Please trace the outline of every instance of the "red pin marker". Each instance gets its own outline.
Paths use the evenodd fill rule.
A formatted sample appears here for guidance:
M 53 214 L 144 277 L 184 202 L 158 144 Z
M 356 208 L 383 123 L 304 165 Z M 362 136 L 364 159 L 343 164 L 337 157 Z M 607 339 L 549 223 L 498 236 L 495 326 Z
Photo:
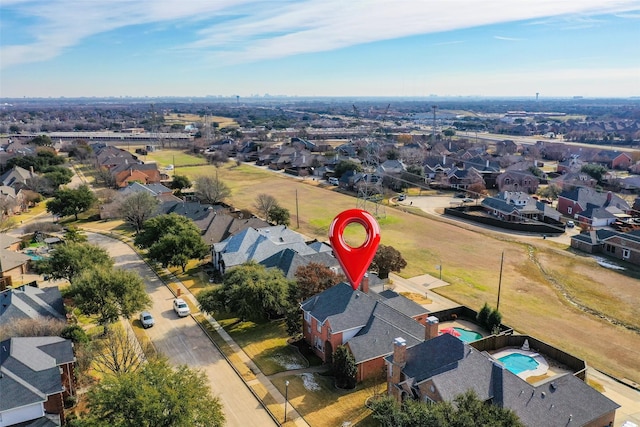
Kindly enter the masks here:
M 360 209 L 351 209 L 342 212 L 336 216 L 331 225 L 329 231 L 329 237 L 334 253 L 346 275 L 354 290 L 358 289 L 359 285 L 374 257 L 380 241 L 380 229 L 378 224 L 374 217 L 368 212 Z M 364 227 L 367 234 L 367 238 L 361 246 L 354 248 L 346 244 L 343 237 L 344 230 L 350 223 L 359 223 Z

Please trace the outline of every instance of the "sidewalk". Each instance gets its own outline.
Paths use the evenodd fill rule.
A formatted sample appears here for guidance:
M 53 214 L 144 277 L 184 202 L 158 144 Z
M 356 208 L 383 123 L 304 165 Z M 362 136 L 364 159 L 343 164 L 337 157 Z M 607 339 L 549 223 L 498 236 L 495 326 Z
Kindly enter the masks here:
M 278 404 L 285 405 L 285 398 L 269 379 L 257 366 L 224 329 L 219 324 L 215 319 L 208 314 L 203 312 L 204 317 L 209 321 L 216 331 L 239 357 L 242 361 L 255 375 L 257 379 L 245 383 L 250 387 L 253 383 L 258 382 L 263 386 Z M 194 307 L 200 306 L 195 297 L 184 285 L 177 277 L 169 272 L 169 282 L 178 286 L 182 298 L 188 300 Z M 303 427 L 311 427 L 301 416 L 289 401 L 287 407 L 287 424 L 292 421 L 296 426 Z M 290 374 L 290 371 L 285 372 Z

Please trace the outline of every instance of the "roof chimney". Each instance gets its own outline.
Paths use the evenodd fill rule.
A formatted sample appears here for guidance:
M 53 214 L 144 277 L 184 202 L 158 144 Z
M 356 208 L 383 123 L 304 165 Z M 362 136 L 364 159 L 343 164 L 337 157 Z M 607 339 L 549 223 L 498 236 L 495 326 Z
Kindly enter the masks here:
M 399 366 L 404 367 L 406 360 L 406 341 L 403 337 L 398 337 L 394 339 L 393 361 L 394 364 Z
M 437 317 L 433 316 L 429 316 L 426 320 L 425 331 L 425 341 L 434 338 L 438 336 L 439 319 Z
M 369 282 L 368 273 L 365 273 L 360 283 L 359 289 L 364 293 L 367 294 L 369 293 Z

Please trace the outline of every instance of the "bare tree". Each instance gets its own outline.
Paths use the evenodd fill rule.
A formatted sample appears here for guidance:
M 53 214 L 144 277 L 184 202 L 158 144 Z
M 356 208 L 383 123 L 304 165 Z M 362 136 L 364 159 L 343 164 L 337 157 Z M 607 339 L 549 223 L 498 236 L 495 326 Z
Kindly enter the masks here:
M 96 349 L 93 355 L 95 369 L 99 372 L 104 373 L 112 373 L 116 374 L 129 372 L 133 372 L 139 369 L 146 359 L 145 354 L 150 350 L 150 354 L 155 354 L 150 346 L 146 346 L 146 352 L 144 347 L 138 342 L 136 337 L 126 330 L 119 327 L 111 329 L 108 334 L 96 343 Z
M 274 207 L 278 206 L 277 200 L 272 196 L 268 194 L 262 193 L 255 198 L 254 207 L 258 212 L 263 219 L 267 220 L 269 215 L 269 211 Z
M 4 340 L 11 337 L 26 337 L 31 336 L 35 337 L 40 336 L 59 336 L 62 331 L 67 325 L 66 321 L 53 318 L 37 318 L 33 319 L 29 318 L 27 319 L 21 319 L 10 322 L 4 323 L 0 326 L 0 341 Z
M 215 176 L 201 176 L 196 179 L 195 184 L 195 195 L 202 203 L 215 204 L 222 202 L 227 197 L 231 196 L 231 191 L 227 185 Z
M 149 193 L 145 192 L 135 192 L 123 198 L 119 203 L 118 211 L 125 221 L 134 227 L 137 233 L 139 233 L 143 226 L 144 222 L 150 218 L 156 211 L 159 201 Z

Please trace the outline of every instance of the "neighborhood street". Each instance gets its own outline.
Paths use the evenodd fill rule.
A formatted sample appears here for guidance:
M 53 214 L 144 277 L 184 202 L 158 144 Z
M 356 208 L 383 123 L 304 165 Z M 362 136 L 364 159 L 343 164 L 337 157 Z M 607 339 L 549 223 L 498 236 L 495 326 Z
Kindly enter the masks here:
M 153 305 L 150 311 L 156 321 L 155 326 L 146 330 L 155 348 L 169 359 L 171 363 L 177 365 L 182 364 L 204 371 L 208 377 L 213 393 L 220 398 L 227 421 L 226 426 L 273 426 L 277 425 L 196 323 L 191 316 L 179 318 L 172 309 L 173 295 L 144 261 L 125 243 L 99 234 L 87 233 L 90 243 L 98 245 L 106 249 L 114 259 L 116 267 L 134 271 L 142 277 L 146 284 L 146 290 L 152 301 Z

